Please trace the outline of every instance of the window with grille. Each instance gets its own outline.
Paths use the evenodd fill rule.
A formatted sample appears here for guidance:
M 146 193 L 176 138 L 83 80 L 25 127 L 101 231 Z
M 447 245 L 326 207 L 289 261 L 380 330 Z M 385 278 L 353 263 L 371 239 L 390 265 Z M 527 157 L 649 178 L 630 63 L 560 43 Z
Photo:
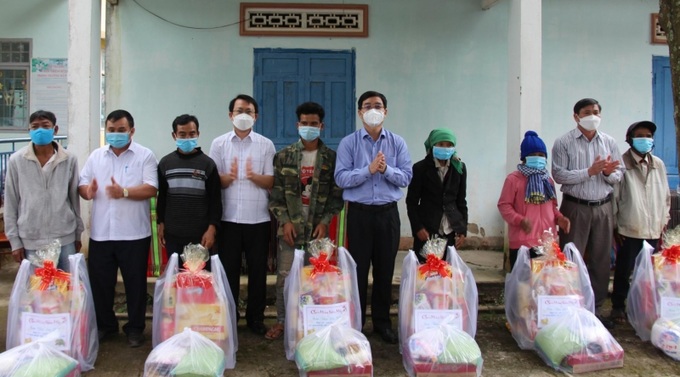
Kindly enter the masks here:
M 29 76 L 31 60 L 31 40 L 7 39 L 0 39 L 0 129 L 24 129 L 28 127 L 29 107 Z

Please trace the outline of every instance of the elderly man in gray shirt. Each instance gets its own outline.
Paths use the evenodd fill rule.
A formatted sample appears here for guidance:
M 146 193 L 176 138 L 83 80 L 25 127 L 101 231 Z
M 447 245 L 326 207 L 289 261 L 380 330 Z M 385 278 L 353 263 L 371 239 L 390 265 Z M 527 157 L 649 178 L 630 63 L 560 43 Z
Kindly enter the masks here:
M 577 124 L 576 128 L 559 137 L 555 142 L 552 151 L 552 173 L 555 181 L 562 186 L 563 198 L 560 212 L 571 220 L 571 231 L 567 235 L 560 229 L 559 235 L 561 247 L 572 241 L 584 257 L 588 270 L 595 297 L 596 314 L 607 328 L 611 328 L 615 325 L 601 311 L 601 307 L 607 297 L 610 272 L 610 252 L 612 245 L 614 222 L 612 203 L 614 187 L 622 178 L 624 169 L 616 141 L 611 137 L 599 131 L 601 106 L 595 99 L 585 98 L 575 103 L 573 117 Z

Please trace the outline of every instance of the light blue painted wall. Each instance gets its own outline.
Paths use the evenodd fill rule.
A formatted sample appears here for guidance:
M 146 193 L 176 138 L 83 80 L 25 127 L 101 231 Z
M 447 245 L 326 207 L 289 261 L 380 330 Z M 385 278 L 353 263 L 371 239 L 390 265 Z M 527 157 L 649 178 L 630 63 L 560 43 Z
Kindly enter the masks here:
M 0 4 L 0 38 L 32 38 L 32 58 L 67 58 L 68 52 L 68 0 L 2 0 Z M 28 136 L 26 132 L 18 132 L 0 131 L 0 138 Z
M 470 221 L 484 228 L 483 236 L 502 236 L 503 224 L 495 205 L 504 179 L 506 144 L 508 45 L 507 39 L 509 0 L 503 0 L 487 11 L 481 11 L 479 0 L 385 0 L 363 1 L 370 6 L 370 34 L 368 38 L 311 38 L 239 37 L 238 25 L 212 30 L 194 30 L 176 27 L 149 14 L 132 1 L 122 0 L 111 15 L 123 34 L 109 41 L 112 51 L 124 51 L 115 62 L 121 66 L 120 77 L 108 76 L 107 111 L 120 107 L 132 111 L 138 125 L 136 140 L 152 148 L 159 158 L 173 149 L 170 124 L 175 116 L 185 112 L 196 114 L 201 122 L 201 145 L 207 150 L 212 139 L 228 130 L 227 101 L 239 92 L 252 93 L 253 48 L 295 48 L 356 49 L 357 95 L 368 89 L 382 91 L 390 101 L 386 127 L 406 138 L 414 162 L 424 157 L 423 140 L 434 127 L 451 127 L 458 135 L 458 152 L 468 165 Z M 651 67 L 652 55 L 668 55 L 667 47 L 649 45 L 649 14 L 658 11 L 658 0 L 543 0 L 543 88 L 542 135 L 549 147 L 557 137 L 575 126 L 571 118 L 572 104 L 582 97 L 595 97 L 603 103 L 604 115 L 602 130 L 622 140 L 628 124 L 652 115 Z M 237 22 L 239 2 L 210 0 L 144 0 L 142 4 L 167 19 L 185 25 L 205 27 Z M 409 224 L 402 201 L 402 235 L 409 236 Z

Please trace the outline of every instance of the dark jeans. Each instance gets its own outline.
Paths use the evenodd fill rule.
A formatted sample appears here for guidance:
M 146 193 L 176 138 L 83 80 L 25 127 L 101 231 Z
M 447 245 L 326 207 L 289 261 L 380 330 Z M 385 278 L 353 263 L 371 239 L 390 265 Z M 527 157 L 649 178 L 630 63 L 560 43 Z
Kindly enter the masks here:
M 634 267 L 635 261 L 642 247 L 643 241 L 647 241 L 656 250 L 659 239 L 647 239 L 647 240 L 625 237 L 622 244 L 619 248 L 616 259 L 612 296 L 611 298 L 612 304 L 612 308 L 621 310 L 625 309 L 625 303 L 630 287 L 630 277 Z
M 389 313 L 391 303 L 392 281 L 400 237 L 400 219 L 396 205 L 388 207 L 372 206 L 357 206 L 350 203 L 348 208 L 347 225 L 348 250 L 357 265 L 357 276 L 361 307 L 362 325 L 365 324 L 369 267 L 372 265 L 373 282 L 371 304 L 373 325 L 373 329 L 391 329 L 392 324 Z
M 256 224 L 243 224 L 228 222 L 222 222 L 221 231 L 218 237 L 218 253 L 225 270 L 235 303 L 238 304 L 240 285 L 240 277 L 243 252 L 245 256 L 248 272 L 248 292 L 246 314 L 247 325 L 252 325 L 258 322 L 263 322 L 266 303 L 266 285 L 267 259 L 269 248 L 271 226 L 270 221 Z
M 151 237 L 138 240 L 126 241 L 101 241 L 89 240 L 89 247 L 88 266 L 98 330 L 111 331 L 118 331 L 118 322 L 113 309 L 117 272 L 119 267 L 123 278 L 127 303 L 128 321 L 123 327 L 124 333 L 142 333 L 145 328 L 145 323 L 147 292 L 147 269 Z

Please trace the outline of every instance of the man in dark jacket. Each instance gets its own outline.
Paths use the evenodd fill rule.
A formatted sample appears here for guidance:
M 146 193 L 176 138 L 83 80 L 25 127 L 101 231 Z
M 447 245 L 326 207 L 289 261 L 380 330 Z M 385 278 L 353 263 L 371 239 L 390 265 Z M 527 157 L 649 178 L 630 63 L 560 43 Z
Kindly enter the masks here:
M 468 209 L 466 199 L 466 166 L 456 154 L 455 150 L 456 142 L 456 137 L 452 131 L 444 128 L 432 130 L 424 144 L 427 152 L 426 158 L 413 165 L 413 178 L 409 184 L 406 199 L 407 211 L 414 239 L 413 249 L 421 262 L 425 260 L 420 254 L 421 249 L 426 241 L 435 235 L 448 239 L 447 245 L 454 245 L 458 248 L 462 246 L 467 233 L 468 215 Z

